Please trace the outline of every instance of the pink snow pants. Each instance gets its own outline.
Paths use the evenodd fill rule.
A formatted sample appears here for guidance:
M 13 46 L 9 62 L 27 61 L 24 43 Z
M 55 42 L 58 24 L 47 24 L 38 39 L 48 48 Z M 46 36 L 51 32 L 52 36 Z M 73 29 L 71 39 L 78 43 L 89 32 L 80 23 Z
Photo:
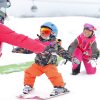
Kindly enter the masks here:
M 86 73 L 89 74 L 95 74 L 96 72 L 96 67 L 94 67 L 90 64 L 92 63 L 87 62 L 90 61 L 88 59 L 84 59 L 84 56 L 82 52 L 79 48 L 76 48 L 73 54 L 74 58 L 75 56 L 81 63 L 83 60 L 84 67 L 85 65 Z M 76 64 L 72 63 L 72 67 L 73 65 L 72 70 L 77 68 L 79 66 Z

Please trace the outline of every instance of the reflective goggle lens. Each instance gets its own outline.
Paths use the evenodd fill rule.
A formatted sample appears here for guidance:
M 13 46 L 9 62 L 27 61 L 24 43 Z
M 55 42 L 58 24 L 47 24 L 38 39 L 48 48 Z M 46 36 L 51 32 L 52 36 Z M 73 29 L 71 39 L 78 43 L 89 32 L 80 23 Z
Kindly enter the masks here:
M 42 35 L 50 36 L 51 32 L 52 32 L 51 29 L 47 28 L 41 28 L 40 30 Z

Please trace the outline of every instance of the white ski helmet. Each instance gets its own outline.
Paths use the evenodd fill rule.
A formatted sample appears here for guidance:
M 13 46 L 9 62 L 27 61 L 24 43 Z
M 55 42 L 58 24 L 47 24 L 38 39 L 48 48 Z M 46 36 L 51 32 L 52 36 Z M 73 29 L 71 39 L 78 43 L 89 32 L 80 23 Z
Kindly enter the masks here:
M 4 23 L 4 21 L 7 16 L 6 9 L 10 7 L 11 5 L 10 0 L 0 0 L 0 22 L 3 23 Z

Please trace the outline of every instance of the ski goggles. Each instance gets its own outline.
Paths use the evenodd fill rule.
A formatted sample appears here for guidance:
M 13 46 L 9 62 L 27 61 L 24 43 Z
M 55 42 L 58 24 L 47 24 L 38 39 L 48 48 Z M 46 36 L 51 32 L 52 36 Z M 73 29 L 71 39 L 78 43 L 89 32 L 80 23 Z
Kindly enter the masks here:
M 50 36 L 50 35 L 52 31 L 51 29 L 44 27 L 40 29 L 41 35 Z
M 87 29 L 91 31 L 95 31 L 96 29 L 93 25 L 85 23 L 87 24 L 84 25 L 84 29 Z

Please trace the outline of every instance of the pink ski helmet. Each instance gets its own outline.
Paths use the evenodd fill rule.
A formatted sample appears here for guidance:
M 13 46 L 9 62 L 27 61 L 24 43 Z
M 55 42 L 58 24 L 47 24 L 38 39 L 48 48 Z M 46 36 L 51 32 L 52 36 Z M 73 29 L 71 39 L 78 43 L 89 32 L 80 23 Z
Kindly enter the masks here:
M 84 25 L 84 29 L 87 29 L 91 31 L 96 31 L 96 29 L 93 25 L 86 23 Z

